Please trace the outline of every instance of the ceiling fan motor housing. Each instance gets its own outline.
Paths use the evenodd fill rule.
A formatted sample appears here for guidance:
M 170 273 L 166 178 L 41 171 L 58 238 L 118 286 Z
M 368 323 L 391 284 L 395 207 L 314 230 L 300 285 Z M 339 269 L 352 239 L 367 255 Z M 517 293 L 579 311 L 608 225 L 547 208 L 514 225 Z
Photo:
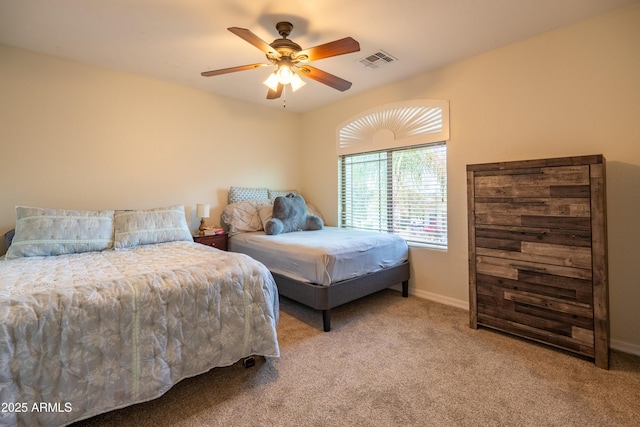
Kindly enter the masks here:
M 282 38 L 287 38 L 293 29 L 293 25 L 289 22 L 283 21 L 282 22 L 278 22 L 276 25 L 276 29 Z
M 290 22 L 279 22 L 276 26 L 277 32 L 283 37 L 273 41 L 270 46 L 278 52 L 279 56 L 278 58 L 268 54 L 266 55 L 268 60 L 273 63 L 277 63 L 279 58 L 284 58 L 290 58 L 292 61 L 297 62 L 306 59 L 307 55 L 302 55 L 299 57 L 295 57 L 296 53 L 302 50 L 301 46 L 287 38 L 294 27 Z

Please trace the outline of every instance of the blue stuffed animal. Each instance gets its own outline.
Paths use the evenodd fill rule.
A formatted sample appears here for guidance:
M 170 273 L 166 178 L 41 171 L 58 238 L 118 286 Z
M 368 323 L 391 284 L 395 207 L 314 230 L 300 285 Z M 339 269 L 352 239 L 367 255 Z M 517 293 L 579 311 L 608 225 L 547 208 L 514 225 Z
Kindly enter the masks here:
M 265 233 L 269 235 L 274 235 L 296 231 L 315 230 L 323 229 L 324 225 L 322 219 L 314 215 L 309 215 L 307 211 L 305 199 L 302 196 L 291 193 L 284 197 L 280 196 L 274 200 L 272 217 L 265 225 Z

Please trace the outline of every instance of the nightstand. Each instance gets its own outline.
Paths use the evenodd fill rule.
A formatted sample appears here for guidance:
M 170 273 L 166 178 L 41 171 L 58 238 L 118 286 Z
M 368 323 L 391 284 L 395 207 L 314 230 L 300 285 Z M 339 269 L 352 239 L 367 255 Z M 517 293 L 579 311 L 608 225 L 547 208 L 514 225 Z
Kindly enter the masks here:
M 228 236 L 226 232 L 221 234 L 201 236 L 202 235 L 193 235 L 194 242 L 217 248 L 218 249 L 226 251 L 228 250 Z

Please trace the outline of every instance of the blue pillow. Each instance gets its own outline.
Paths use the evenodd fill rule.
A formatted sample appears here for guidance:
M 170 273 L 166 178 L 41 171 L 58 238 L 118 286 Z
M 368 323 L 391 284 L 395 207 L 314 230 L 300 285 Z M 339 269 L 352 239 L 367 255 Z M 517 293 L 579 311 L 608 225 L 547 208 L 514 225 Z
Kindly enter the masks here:
M 114 215 L 114 249 L 122 249 L 142 245 L 178 241 L 194 241 L 187 224 L 183 205 L 145 210 L 116 211 Z
M 113 247 L 113 210 L 96 211 L 62 210 L 19 206 L 16 209 L 16 226 L 15 233 L 6 255 L 6 259 L 33 256 L 48 256 L 104 250 Z

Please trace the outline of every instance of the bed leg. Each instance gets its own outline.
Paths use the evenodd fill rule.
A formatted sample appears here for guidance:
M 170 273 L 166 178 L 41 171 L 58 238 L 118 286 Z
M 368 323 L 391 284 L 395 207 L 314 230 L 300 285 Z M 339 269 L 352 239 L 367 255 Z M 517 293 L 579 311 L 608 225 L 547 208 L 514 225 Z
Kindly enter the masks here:
M 255 365 L 255 358 L 252 356 L 250 356 L 243 359 L 243 365 L 246 369 Z
M 407 296 L 408 298 L 408 284 L 409 284 L 408 280 L 402 282 L 402 296 L 406 298 Z
M 331 323 L 331 311 L 332 310 L 328 309 L 326 310 L 322 310 L 323 320 L 323 325 L 325 333 L 330 331 Z

